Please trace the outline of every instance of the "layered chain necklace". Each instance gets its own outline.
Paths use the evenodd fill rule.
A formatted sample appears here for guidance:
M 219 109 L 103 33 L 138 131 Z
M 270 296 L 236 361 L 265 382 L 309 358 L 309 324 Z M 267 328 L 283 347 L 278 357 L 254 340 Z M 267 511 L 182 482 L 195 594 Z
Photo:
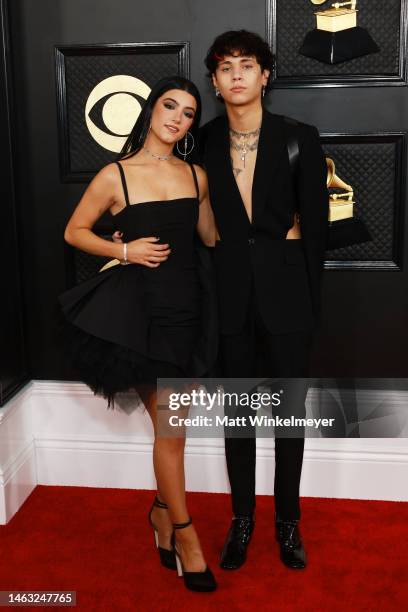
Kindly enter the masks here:
M 250 152 L 254 151 L 258 148 L 259 138 L 261 127 L 257 129 L 249 132 L 243 132 L 235 130 L 231 128 L 229 129 L 230 137 L 230 143 L 231 149 L 236 150 L 239 154 L 240 158 L 243 163 L 243 168 L 233 168 L 236 176 L 246 167 L 246 155 Z

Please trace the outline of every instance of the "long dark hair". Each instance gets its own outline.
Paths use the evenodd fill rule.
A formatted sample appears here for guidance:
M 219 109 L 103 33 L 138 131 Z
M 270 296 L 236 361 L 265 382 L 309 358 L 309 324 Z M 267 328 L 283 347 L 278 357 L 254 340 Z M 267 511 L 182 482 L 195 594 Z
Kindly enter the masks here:
M 147 99 L 132 130 L 125 143 L 118 157 L 120 159 L 135 153 L 139 151 L 143 146 L 149 131 L 153 109 L 158 99 L 167 91 L 174 89 L 182 90 L 187 92 L 195 98 L 197 105 L 193 123 L 190 129 L 195 141 L 201 117 L 201 97 L 197 88 L 193 82 L 183 77 L 177 76 L 169 76 L 161 79 L 154 85 Z M 179 156 L 175 146 L 174 154 Z

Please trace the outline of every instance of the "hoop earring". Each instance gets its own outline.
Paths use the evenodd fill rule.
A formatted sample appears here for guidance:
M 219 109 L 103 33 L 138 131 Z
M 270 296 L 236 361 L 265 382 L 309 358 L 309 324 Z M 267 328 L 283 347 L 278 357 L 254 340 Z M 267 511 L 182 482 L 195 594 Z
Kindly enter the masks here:
M 188 131 L 185 136 L 184 141 L 184 151 L 180 151 L 179 145 L 180 141 L 177 141 L 177 143 L 176 147 L 177 151 L 183 157 L 184 161 L 189 154 L 193 151 L 195 144 L 194 138 L 191 132 L 189 131 Z M 188 136 L 190 136 L 192 140 L 191 148 L 187 152 L 188 144 Z

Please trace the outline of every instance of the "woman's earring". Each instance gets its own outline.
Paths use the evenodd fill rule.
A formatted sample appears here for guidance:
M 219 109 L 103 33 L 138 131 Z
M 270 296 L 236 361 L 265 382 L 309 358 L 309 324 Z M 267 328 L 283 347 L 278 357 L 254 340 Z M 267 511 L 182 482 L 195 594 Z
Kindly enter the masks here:
M 177 151 L 183 157 L 184 161 L 188 155 L 193 151 L 195 143 L 194 138 L 191 132 L 189 131 L 188 131 L 185 136 L 184 141 L 184 151 L 180 151 L 179 145 L 180 141 L 177 141 L 177 143 L 176 147 Z M 189 150 L 187 152 L 188 146 L 188 137 L 192 138 L 191 139 L 191 146 Z
M 216 86 L 215 90 L 215 94 L 218 99 L 220 96 L 220 91 Z
M 266 88 L 265 84 L 262 88 L 262 97 L 266 96 L 265 95 Z

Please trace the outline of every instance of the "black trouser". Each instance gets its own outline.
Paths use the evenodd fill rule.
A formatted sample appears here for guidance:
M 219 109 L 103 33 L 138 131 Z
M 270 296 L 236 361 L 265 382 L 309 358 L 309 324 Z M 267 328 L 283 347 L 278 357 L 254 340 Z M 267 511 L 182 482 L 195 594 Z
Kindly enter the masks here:
M 307 377 L 312 334 L 308 331 L 302 331 L 286 334 L 271 334 L 266 328 L 254 304 L 251 304 L 244 329 L 238 334 L 221 336 L 221 357 L 224 376 L 238 378 Z M 304 448 L 304 437 L 275 437 L 275 478 L 274 483 L 275 509 L 278 517 L 285 520 L 295 520 L 300 519 L 299 490 Z M 255 481 L 256 439 L 254 435 L 244 438 L 225 436 L 225 451 L 232 498 L 232 508 L 235 515 L 251 515 L 255 508 Z M 293 412 L 298 416 L 305 415 L 304 401 L 308 390 L 305 384 L 301 406 L 297 406 Z

